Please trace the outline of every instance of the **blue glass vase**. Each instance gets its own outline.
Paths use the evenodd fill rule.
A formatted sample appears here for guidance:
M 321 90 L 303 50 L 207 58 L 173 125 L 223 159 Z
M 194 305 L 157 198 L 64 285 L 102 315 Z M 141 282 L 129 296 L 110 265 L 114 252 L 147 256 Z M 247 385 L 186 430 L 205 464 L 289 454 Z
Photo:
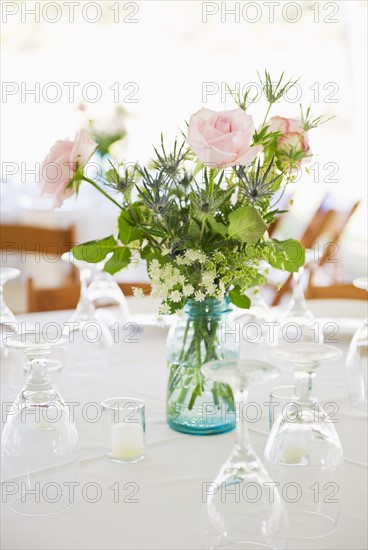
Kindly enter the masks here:
M 167 395 L 167 420 L 170 427 L 177 431 L 197 435 L 206 435 L 222 433 L 235 428 L 235 407 L 231 388 L 226 384 L 210 381 L 205 378 L 200 370 L 202 365 L 207 362 L 213 360 L 239 358 L 239 344 L 236 337 L 235 328 L 229 317 L 231 311 L 230 300 L 226 297 L 224 301 L 219 301 L 212 298 L 208 298 L 201 302 L 189 300 L 185 306 L 183 315 L 178 316 L 177 322 L 171 327 L 167 342 L 167 356 L 169 372 Z

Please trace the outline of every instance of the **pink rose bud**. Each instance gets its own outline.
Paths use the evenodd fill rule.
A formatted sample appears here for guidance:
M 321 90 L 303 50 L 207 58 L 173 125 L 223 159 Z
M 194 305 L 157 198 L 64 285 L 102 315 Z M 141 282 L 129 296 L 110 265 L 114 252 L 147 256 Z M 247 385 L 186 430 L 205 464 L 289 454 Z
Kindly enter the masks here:
M 42 163 L 40 171 L 40 175 L 41 195 L 54 198 L 54 208 L 60 207 L 64 201 L 75 193 L 74 185 L 66 189 L 73 179 L 78 168 L 83 168 L 90 158 L 98 145 L 91 138 L 88 132 L 83 129 L 77 133 L 74 142 L 68 140 L 59 140 L 51 147 L 50 151 Z
M 311 152 L 309 146 L 308 133 L 304 132 L 302 122 L 300 119 L 294 119 L 275 116 L 270 119 L 266 124 L 269 132 L 274 132 L 278 131 L 283 134 L 278 139 L 278 145 L 280 149 L 284 149 L 294 148 L 298 151 L 304 152 L 307 158 L 303 158 L 301 162 L 308 162 Z
M 257 155 L 262 150 L 262 146 L 251 146 L 254 130 L 254 123 L 252 117 L 239 108 L 232 110 L 217 112 L 203 108 L 191 116 L 188 133 L 188 143 L 203 164 L 219 168 L 223 168 L 236 165 L 245 165 L 251 162 Z

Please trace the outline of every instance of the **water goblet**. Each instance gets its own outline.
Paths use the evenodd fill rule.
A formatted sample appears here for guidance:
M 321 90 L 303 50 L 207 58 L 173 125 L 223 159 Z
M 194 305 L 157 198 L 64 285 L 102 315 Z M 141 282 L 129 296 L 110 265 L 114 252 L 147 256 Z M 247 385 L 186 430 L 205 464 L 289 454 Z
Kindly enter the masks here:
M 367 415 L 368 373 L 368 315 L 361 327 L 355 333 L 350 344 L 346 360 L 346 368 L 349 390 L 350 401 L 353 409 Z M 361 277 L 353 281 L 354 286 L 368 291 L 368 277 Z
M 76 481 L 79 464 L 79 448 L 77 431 L 68 409 L 59 393 L 55 389 L 50 379 L 47 367 L 49 356 L 53 349 L 66 344 L 66 339 L 57 335 L 47 339 L 41 332 L 25 331 L 12 337 L 6 345 L 13 349 L 23 351 L 30 362 L 27 382 L 8 412 L 2 440 L 1 455 L 1 467 L 2 481 L 13 490 L 7 492 L 12 511 L 24 516 L 45 516 L 64 512 L 72 506 L 73 502 L 72 482 Z
M 276 347 L 272 353 L 277 361 L 294 366 L 295 384 L 287 414 L 282 413 L 275 419 L 265 448 L 265 459 L 273 480 L 279 483 L 283 489 L 283 495 L 286 500 L 290 523 L 290 535 L 302 538 L 313 538 L 326 535 L 334 530 L 338 521 L 340 510 L 339 500 L 342 486 L 344 464 L 342 446 L 334 425 L 335 420 L 332 416 L 332 411 L 324 409 L 318 402 L 314 389 L 314 382 L 317 368 L 321 363 L 336 360 L 342 356 L 341 350 L 330 345 L 307 343 L 297 343 Z
M 236 442 L 233 451 L 207 492 L 206 502 L 203 510 L 201 527 L 204 548 L 225 549 L 237 548 L 242 549 L 267 548 L 277 549 L 286 548 L 288 537 L 288 520 L 281 497 L 277 489 L 269 493 L 272 482 L 260 460 L 253 450 L 249 439 L 247 423 L 244 418 L 249 389 L 252 384 L 264 383 L 278 376 L 278 369 L 268 363 L 252 360 L 233 360 L 210 361 L 201 367 L 205 377 L 221 383 L 227 383 L 232 389 L 237 411 Z

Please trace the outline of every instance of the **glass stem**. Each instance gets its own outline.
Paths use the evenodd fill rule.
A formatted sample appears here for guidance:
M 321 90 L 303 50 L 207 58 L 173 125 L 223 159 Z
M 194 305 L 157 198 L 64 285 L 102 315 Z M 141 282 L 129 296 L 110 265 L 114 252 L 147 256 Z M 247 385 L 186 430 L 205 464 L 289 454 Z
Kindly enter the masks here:
M 304 271 L 304 267 L 301 267 L 298 272 L 294 272 L 293 277 L 294 283 L 292 295 L 294 302 L 293 310 L 297 312 L 304 312 L 307 308 L 305 300 L 304 291 L 303 277 Z
M 80 296 L 76 311 L 79 318 L 83 318 L 87 319 L 93 316 L 94 310 L 94 306 L 89 297 L 88 290 L 88 286 L 90 274 L 88 269 L 81 269 L 80 274 L 80 279 L 81 285 Z
M 317 401 L 314 385 L 314 381 L 316 374 L 314 370 L 307 371 L 301 370 L 295 370 L 295 384 L 294 391 L 293 400 L 299 403 L 312 404 Z
M 236 447 L 238 451 L 245 454 L 249 454 L 251 447 L 249 437 L 248 426 L 245 417 L 246 406 L 248 397 L 248 390 L 244 389 L 234 391 L 234 398 L 236 406 Z
M 30 374 L 23 392 L 23 398 L 30 401 L 40 402 L 43 401 L 49 401 L 54 396 L 55 392 L 49 376 L 47 368 L 47 363 L 44 357 L 32 357 L 30 360 Z

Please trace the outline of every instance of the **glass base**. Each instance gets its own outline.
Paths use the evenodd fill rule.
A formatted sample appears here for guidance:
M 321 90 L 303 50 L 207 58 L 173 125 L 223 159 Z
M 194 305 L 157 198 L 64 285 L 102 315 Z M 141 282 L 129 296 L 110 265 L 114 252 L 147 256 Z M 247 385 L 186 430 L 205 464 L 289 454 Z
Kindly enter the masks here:
M 167 421 L 169 426 L 176 431 L 192 435 L 214 435 L 224 433 L 233 430 L 235 427 L 235 420 L 227 423 L 223 423 L 218 425 L 202 426 L 198 426 L 187 424 L 180 423 L 168 417 Z
M 292 511 L 288 510 L 289 522 L 289 536 L 296 538 L 311 539 L 323 537 L 329 535 L 335 530 L 337 521 L 329 516 L 315 512 L 309 511 Z
M 11 506 L 11 510 L 19 515 L 37 517 L 51 516 L 65 512 L 73 506 L 73 502 L 70 500 L 69 496 L 62 493 L 57 501 L 58 502 L 49 502 L 41 498 L 38 503 L 30 494 L 24 500 L 21 496 L 14 500 Z
M 112 462 L 120 464 L 131 463 L 135 463 L 140 461 L 144 459 L 145 455 L 135 456 L 137 457 L 125 458 L 115 458 L 109 453 L 108 453 L 104 456 Z
M 275 550 L 274 547 L 260 543 L 256 542 L 252 542 L 250 541 L 248 542 L 241 542 L 231 543 L 227 545 L 213 547 L 213 550 L 253 550 L 262 549 Z

